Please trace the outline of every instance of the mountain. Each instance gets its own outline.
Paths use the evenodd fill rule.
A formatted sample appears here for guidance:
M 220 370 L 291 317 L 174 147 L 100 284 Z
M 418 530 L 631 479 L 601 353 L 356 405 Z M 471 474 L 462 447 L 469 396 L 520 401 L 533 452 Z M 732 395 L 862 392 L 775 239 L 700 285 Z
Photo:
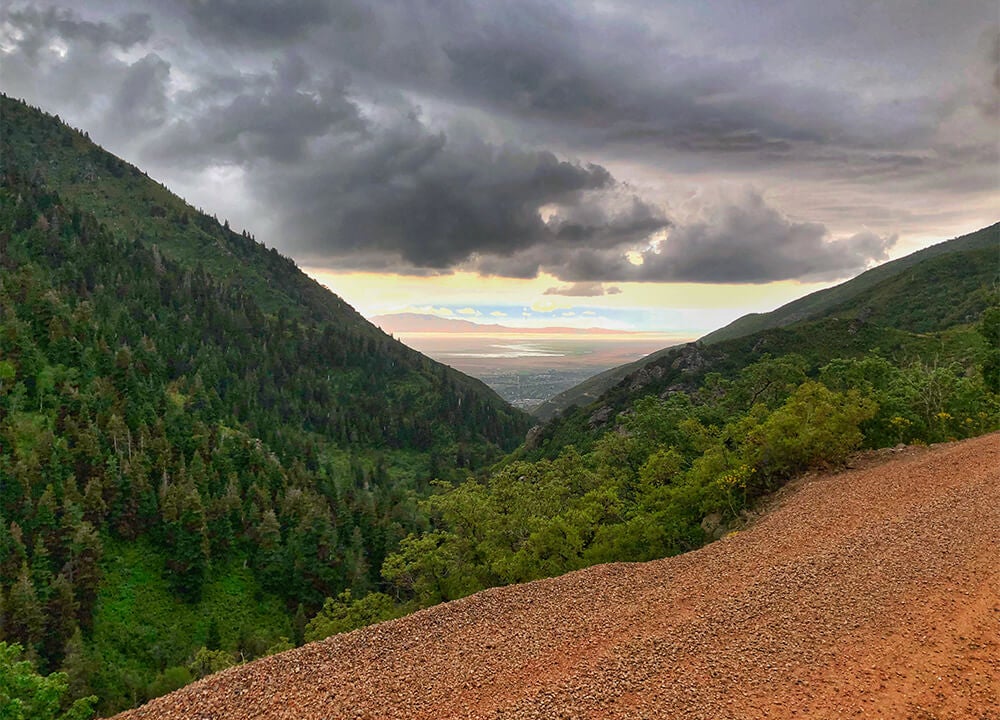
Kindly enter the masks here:
M 996 548 L 1000 541 L 1000 435 L 946 445 L 888 453 L 846 473 L 813 476 L 786 493 L 770 512 L 743 531 L 688 555 L 645 563 L 602 565 L 552 579 L 490 590 L 400 619 L 342 635 L 220 673 L 122 716 L 119 720 L 171 720 L 207 715 L 218 719 L 358 717 L 414 719 L 590 717 L 833 718 L 856 714 L 891 717 L 1000 717 L 996 659 L 1000 650 L 995 629 L 1000 590 L 996 582 Z
M 361 595 L 382 585 L 381 562 L 408 533 L 427 527 L 418 505 L 435 478 L 458 481 L 516 447 L 531 422 L 483 384 L 419 354 L 382 332 L 276 252 L 198 210 L 56 118 L 5 96 L 0 99 L 0 602 L 0 635 L 23 645 L 43 670 L 66 669 L 75 695 L 98 694 L 102 713 L 110 713 L 177 687 L 199 673 L 191 659 L 224 650 L 250 658 L 301 641 L 305 621 L 329 599 L 349 590 Z
M 0 168 L 5 174 L 18 173 L 34 186 L 59 196 L 59 201 L 73 213 L 89 213 L 116 242 L 138 244 L 153 255 L 156 263 L 171 261 L 181 273 L 219 286 L 219 293 L 244 298 L 255 306 L 254 311 L 279 321 L 285 331 L 294 331 L 296 320 L 302 323 L 299 329 L 325 336 L 309 340 L 345 350 L 349 346 L 360 355 L 346 360 L 354 368 L 369 368 L 372 364 L 365 356 L 378 356 L 373 365 L 388 375 L 371 380 L 379 389 L 378 396 L 368 397 L 371 430 L 362 428 L 369 417 L 358 417 L 351 432 L 329 425 L 323 430 L 330 436 L 361 433 L 377 445 L 385 437 L 385 426 L 403 416 L 424 418 L 426 422 L 455 421 L 457 417 L 435 415 L 436 407 L 424 414 L 421 394 L 452 396 L 446 402 L 458 405 L 460 393 L 492 419 L 480 418 L 483 424 L 457 440 L 485 443 L 495 449 L 507 449 L 516 443 L 526 420 L 484 384 L 433 361 L 386 336 L 340 298 L 301 272 L 292 261 L 256 242 L 248 232 L 237 233 L 177 198 L 141 171 L 91 143 L 84 135 L 24 104 L 4 97 L 0 106 L 3 152 Z M 386 444 L 427 449 L 418 442 L 391 439 Z M 419 389 L 402 389 L 409 381 L 419 385 Z M 378 418 L 385 407 L 394 417 Z M 317 430 L 322 422 L 312 417 Z M 339 382 L 331 375 L 331 388 Z M 398 387 L 400 397 L 391 397 Z
M 681 353 L 708 352 L 708 346 L 749 337 L 757 338 L 748 344 L 761 350 L 771 341 L 771 354 L 776 350 L 766 331 L 803 325 L 810 321 L 835 320 L 860 323 L 916 333 L 935 332 L 975 320 L 991 300 L 1000 272 L 1000 227 L 999 223 L 970 234 L 946 241 L 877 267 L 837 286 L 813 293 L 766 314 L 749 314 L 705 336 L 686 350 L 675 347 L 664 348 L 637 361 L 608 370 L 553 397 L 531 412 L 538 421 L 547 422 L 572 407 L 589 405 L 620 384 L 637 382 L 626 380 L 648 368 L 651 373 L 663 373 L 665 363 L 682 363 Z M 794 331 L 779 342 L 811 335 L 809 329 L 801 333 Z
M 702 343 L 708 344 L 824 316 L 842 316 L 868 307 L 892 326 L 919 332 L 939 329 L 975 313 L 976 305 L 969 290 L 976 290 L 981 284 L 981 279 L 1000 268 L 1000 222 L 972 233 L 937 244 L 873 268 L 842 284 L 810 294 L 768 313 L 746 315 L 700 339 Z M 892 303 L 894 297 L 903 299 L 891 317 L 885 303 Z M 959 298 L 958 306 L 949 307 L 949 299 Z M 944 309 L 948 307 L 949 313 L 931 312 Z M 912 304 L 919 295 L 921 304 Z M 966 272 L 972 266 L 977 272 Z M 902 316 L 908 312 L 910 321 Z
M 537 335 L 562 334 L 580 335 L 584 334 L 619 335 L 638 334 L 625 331 L 604 328 L 538 327 L 525 328 L 506 326 L 499 324 L 478 323 L 465 320 L 415 313 L 397 313 L 370 317 L 371 322 L 389 333 L 464 333 Z
M 547 422 L 571 407 L 588 404 L 598 398 L 606 391 L 620 382 L 628 376 L 669 353 L 676 346 L 669 346 L 630 363 L 611 368 L 549 398 L 530 411 L 531 415 L 540 422 Z
M 367 322 L 275 252 L 205 216 L 55 118 L 3 97 L 0 112 L 0 630 L 42 672 L 64 670 L 72 698 L 94 694 L 104 715 L 136 705 L 229 666 L 495 586 L 530 581 L 612 561 L 645 561 L 686 552 L 747 525 L 758 502 L 804 471 L 843 464 L 854 449 L 946 441 L 990 432 L 1000 427 L 1000 318 L 989 246 L 927 259 L 852 296 L 824 316 L 710 344 L 696 343 L 670 349 L 602 394 L 595 403 L 565 412 L 514 449 L 529 421 L 479 383 L 415 353 Z M 556 594 L 550 604 L 532 596 L 549 616 L 572 613 L 575 601 Z M 417 645 L 426 629 L 417 624 L 405 642 Z M 9 666 L 12 650 L 0 645 L 0 668 Z M 403 684 L 424 679 L 401 672 Z

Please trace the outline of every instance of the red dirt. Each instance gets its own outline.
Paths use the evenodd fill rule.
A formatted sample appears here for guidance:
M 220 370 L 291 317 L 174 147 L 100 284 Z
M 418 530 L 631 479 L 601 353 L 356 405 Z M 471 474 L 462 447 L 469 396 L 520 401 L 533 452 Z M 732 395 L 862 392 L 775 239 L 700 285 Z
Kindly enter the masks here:
M 602 565 L 558 578 L 493 590 L 215 674 L 118 718 L 208 720 L 260 718 L 307 720 L 373 719 L 656 718 L 884 718 L 1000 720 L 1000 433 L 958 443 L 879 454 L 855 470 L 798 480 L 753 527 L 686 555 L 649 563 Z

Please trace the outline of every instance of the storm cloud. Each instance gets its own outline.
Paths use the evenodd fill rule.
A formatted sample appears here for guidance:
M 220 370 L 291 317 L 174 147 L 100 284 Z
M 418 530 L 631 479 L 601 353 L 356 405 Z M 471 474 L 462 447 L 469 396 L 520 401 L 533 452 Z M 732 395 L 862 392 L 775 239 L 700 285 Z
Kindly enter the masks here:
M 464 271 L 526 279 L 546 272 L 565 282 L 551 293 L 585 295 L 611 292 L 610 282 L 758 283 L 843 278 L 887 257 L 900 235 L 946 232 L 961 222 L 989 222 L 996 203 L 997 130 L 1000 107 L 1000 37 L 993 0 L 933 4 L 844 2 L 820 6 L 784 0 L 758 9 L 743 3 L 624 1 L 613 6 L 529 0 L 514 3 L 332 0 L 176 0 L 74 4 L 55 2 L 12 2 L 0 12 L 0 83 L 4 91 L 57 113 L 179 190 L 198 188 L 197 205 L 233 207 L 259 238 L 314 266 L 424 274 Z M 239 182 L 213 185 L 220 173 Z
M 606 168 L 564 161 L 549 152 L 495 146 L 470 138 L 460 139 L 427 131 L 415 118 L 405 124 L 371 133 L 368 140 L 335 151 L 335 161 L 277 170 L 263 190 L 277 199 L 279 206 L 294 208 L 297 216 L 284 216 L 297 237 L 295 249 L 308 256 L 324 256 L 347 263 L 367 252 L 384 253 L 412 266 L 445 269 L 478 254 L 510 255 L 523 249 L 549 243 L 572 244 L 577 226 L 543 220 L 539 209 L 550 204 L 573 210 L 590 194 L 614 189 L 616 183 Z M 631 212 L 627 218 L 613 218 L 580 228 L 587 243 L 610 247 L 635 233 Z M 634 222 L 650 223 L 645 214 Z
M 642 247 L 627 244 L 609 248 L 570 248 L 552 245 L 533 247 L 506 258 L 486 257 L 478 259 L 475 269 L 491 275 L 514 275 L 528 267 L 551 274 L 572 284 L 550 290 L 546 294 L 601 294 L 602 282 L 619 282 L 764 283 L 783 280 L 823 280 L 841 277 L 888 258 L 888 251 L 897 242 L 897 235 L 881 236 L 866 230 L 847 237 L 834 237 L 822 223 L 793 221 L 768 203 L 759 193 L 751 190 L 721 196 L 706 204 L 696 218 L 685 224 L 672 225 L 655 240 Z

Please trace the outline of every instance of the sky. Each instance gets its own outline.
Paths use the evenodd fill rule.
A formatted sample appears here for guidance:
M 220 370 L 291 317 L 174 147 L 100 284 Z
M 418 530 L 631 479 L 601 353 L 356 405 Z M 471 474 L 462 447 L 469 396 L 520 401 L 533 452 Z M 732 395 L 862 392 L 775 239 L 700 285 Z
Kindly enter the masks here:
M 763 311 L 916 249 L 994 223 L 1000 206 L 1000 10 L 995 0 L 769 0 L 675 0 L 462 2 L 447 0 L 94 0 L 61 3 L 12 1 L 0 7 L 0 90 L 60 116 L 193 203 L 276 248 L 367 315 L 417 311 L 515 325 L 571 324 L 700 334 L 750 311 Z

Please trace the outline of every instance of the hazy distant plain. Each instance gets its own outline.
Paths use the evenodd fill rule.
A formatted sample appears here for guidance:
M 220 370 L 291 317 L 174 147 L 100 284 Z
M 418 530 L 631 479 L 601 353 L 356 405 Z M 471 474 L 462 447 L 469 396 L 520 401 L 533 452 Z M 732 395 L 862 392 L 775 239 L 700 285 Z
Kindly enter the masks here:
M 394 333 L 398 339 L 432 358 L 482 380 L 515 406 L 529 410 L 551 397 L 603 371 L 638 359 L 665 347 L 687 341 L 692 338 L 648 333 L 599 334 L 582 331 L 574 334 L 531 335 L 515 333 L 482 334 L 478 333 Z

